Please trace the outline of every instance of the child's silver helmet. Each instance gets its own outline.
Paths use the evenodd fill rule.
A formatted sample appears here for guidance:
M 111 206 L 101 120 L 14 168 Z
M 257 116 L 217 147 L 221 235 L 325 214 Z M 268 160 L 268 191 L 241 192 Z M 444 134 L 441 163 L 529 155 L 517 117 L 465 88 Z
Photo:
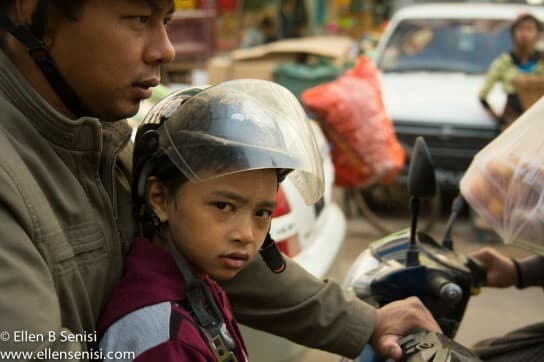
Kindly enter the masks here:
M 133 187 L 135 206 L 142 207 L 145 203 L 145 187 L 148 177 L 153 174 L 157 161 L 165 155 L 190 182 L 200 182 L 232 173 L 256 169 L 277 168 L 280 181 L 286 176 L 294 183 L 306 204 L 312 204 L 322 197 L 324 189 L 322 162 L 313 132 L 303 109 L 293 94 L 283 87 L 271 81 L 245 79 L 230 81 L 206 88 L 193 88 L 174 92 L 152 108 L 139 128 L 135 139 Z

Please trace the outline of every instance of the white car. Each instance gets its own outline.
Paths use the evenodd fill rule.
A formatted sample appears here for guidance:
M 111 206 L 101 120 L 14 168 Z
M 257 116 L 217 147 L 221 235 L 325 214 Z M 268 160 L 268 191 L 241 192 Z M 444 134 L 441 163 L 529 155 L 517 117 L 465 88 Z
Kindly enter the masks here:
M 332 199 L 332 191 L 334 183 L 334 169 L 330 156 L 328 144 L 317 122 L 309 120 L 315 135 L 322 158 L 325 180 L 325 192 L 323 198 L 315 204 L 310 206 L 306 205 L 296 188 L 288 178 L 282 183 L 279 189 L 276 209 L 272 219 L 271 234 L 284 254 L 292 258 L 316 277 L 324 279 L 343 243 L 346 231 L 346 219 L 340 208 Z M 285 339 L 252 329 L 244 326 L 240 326 L 252 360 L 263 362 L 292 359 L 305 348 L 290 342 Z M 128 121 L 135 129 L 152 105 L 170 92 L 166 88 L 160 87 L 152 99 L 144 101 L 139 114 Z
M 451 186 L 456 188 L 460 177 L 469 164 L 474 154 L 497 135 L 497 126 L 479 103 L 478 94 L 483 84 L 488 67 L 494 58 L 503 52 L 511 50 L 510 24 L 518 14 L 529 12 L 544 20 L 544 7 L 513 4 L 456 3 L 452 4 L 427 4 L 406 6 L 394 14 L 376 49 L 375 61 L 381 72 L 382 87 L 385 106 L 393 121 L 399 139 L 409 150 L 417 136 L 424 136 L 429 147 L 436 167 L 437 178 L 443 188 Z M 506 97 L 502 89 L 497 85 L 487 99 L 498 112 L 504 106 Z

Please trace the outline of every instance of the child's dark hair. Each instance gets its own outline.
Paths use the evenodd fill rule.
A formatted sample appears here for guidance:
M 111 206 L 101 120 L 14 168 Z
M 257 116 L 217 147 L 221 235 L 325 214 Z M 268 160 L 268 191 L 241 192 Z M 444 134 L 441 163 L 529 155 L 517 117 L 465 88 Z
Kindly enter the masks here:
M 163 155 L 155 161 L 155 170 L 148 176 L 155 176 L 162 184 L 166 190 L 166 197 L 170 200 L 175 201 L 175 196 L 176 192 L 183 183 L 188 181 L 187 179 L 183 174 L 170 160 L 166 155 Z M 156 217 L 152 208 L 147 201 L 140 206 L 139 206 L 134 209 L 135 216 L 141 225 L 141 231 L 142 235 L 151 238 L 155 234 L 156 230 L 152 223 L 154 223 L 153 218 Z M 147 188 L 146 186 L 144 198 L 147 199 Z
M 183 183 L 189 181 L 183 173 L 171 160 L 167 155 L 163 155 L 154 161 L 155 165 L 155 171 L 151 174 L 157 177 L 166 188 L 169 197 L 174 197 L 177 190 Z M 195 147 L 193 152 L 184 155 L 185 159 L 196 168 L 206 168 L 211 170 L 214 168 L 224 168 L 226 164 L 222 161 L 229 157 L 219 150 L 215 151 L 208 149 L 199 149 Z M 193 117 L 188 119 L 188 122 L 184 122 L 184 130 L 200 129 L 202 121 L 210 118 L 205 114 L 211 112 L 209 102 L 197 99 L 193 99 L 184 106 L 184 113 L 193 115 Z
M 156 170 L 154 174 L 159 181 L 165 186 L 169 198 L 174 198 L 176 192 L 180 186 L 184 183 L 188 181 L 184 174 L 178 169 L 166 155 L 162 155 L 156 162 Z

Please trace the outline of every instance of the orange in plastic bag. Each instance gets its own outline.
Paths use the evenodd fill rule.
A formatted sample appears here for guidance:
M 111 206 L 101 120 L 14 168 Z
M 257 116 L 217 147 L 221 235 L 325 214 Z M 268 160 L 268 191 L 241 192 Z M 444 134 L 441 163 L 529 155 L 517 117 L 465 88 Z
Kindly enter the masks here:
M 396 137 L 391 119 L 386 114 L 379 83 L 377 70 L 371 60 L 362 55 L 358 61 L 355 67 L 335 80 L 309 89 L 302 93 L 301 98 L 306 107 L 315 115 L 329 141 L 332 145 L 331 155 L 335 168 L 337 185 L 346 187 L 361 186 L 374 181 L 378 182 L 389 183 L 393 182 L 404 165 L 405 159 L 405 152 Z
M 544 254 L 544 123 L 542 118 L 544 114 L 544 98 L 542 98 L 495 139 L 477 154 L 463 177 L 460 186 L 462 194 L 474 210 L 501 236 L 505 243 L 511 243 L 525 248 L 537 253 Z

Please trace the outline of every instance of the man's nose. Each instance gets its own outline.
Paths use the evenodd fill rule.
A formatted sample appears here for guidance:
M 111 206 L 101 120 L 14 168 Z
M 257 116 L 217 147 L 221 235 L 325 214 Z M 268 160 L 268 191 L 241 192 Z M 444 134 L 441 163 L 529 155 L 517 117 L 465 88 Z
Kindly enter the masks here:
M 151 38 L 145 54 L 145 59 L 146 63 L 151 64 L 165 64 L 169 63 L 174 60 L 175 54 L 175 50 L 169 38 L 165 27 L 163 27 L 154 32 L 154 36 Z

